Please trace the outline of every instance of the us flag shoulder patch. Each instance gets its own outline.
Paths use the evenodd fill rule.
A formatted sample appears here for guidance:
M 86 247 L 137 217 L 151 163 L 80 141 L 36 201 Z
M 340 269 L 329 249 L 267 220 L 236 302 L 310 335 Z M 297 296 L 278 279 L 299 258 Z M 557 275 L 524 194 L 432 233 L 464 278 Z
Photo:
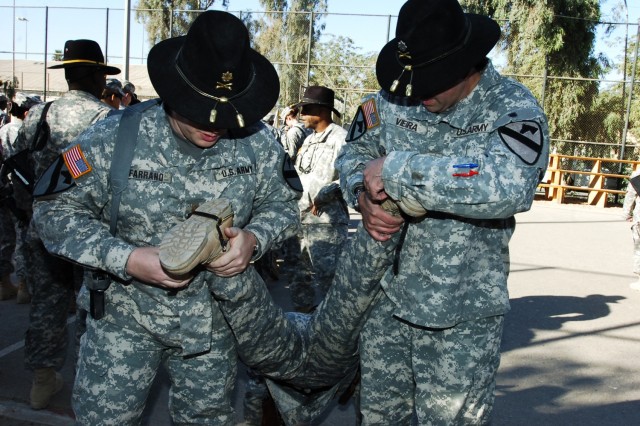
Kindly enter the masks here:
M 543 139 L 542 130 L 538 122 L 532 121 L 521 121 L 509 123 L 503 126 L 497 130 L 502 141 L 507 147 L 511 151 L 525 163 L 531 165 L 535 164 L 540 156 L 543 148 Z
M 354 141 L 363 136 L 367 131 L 380 125 L 380 120 L 374 98 L 371 98 L 359 106 L 354 119 L 348 131 L 346 140 L 347 142 Z
M 76 179 L 79 177 L 92 171 L 92 167 L 90 165 L 87 161 L 79 145 L 75 145 L 74 147 L 63 153 L 63 158 L 66 166 L 74 179 Z

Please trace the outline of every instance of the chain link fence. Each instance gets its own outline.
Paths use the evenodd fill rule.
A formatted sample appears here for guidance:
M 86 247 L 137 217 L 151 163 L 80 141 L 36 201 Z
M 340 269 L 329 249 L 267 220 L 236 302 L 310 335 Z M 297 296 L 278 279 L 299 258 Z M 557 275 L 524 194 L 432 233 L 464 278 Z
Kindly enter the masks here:
M 504 74 L 521 82 L 532 90 L 547 112 L 550 124 L 553 151 L 564 154 L 621 159 L 638 159 L 640 155 L 640 123 L 632 121 L 634 116 L 640 117 L 640 82 L 636 75 L 637 53 L 626 55 L 627 50 L 640 45 L 640 32 L 637 24 L 621 23 L 602 23 L 596 34 L 605 34 L 604 26 L 617 27 L 624 40 L 608 48 L 608 55 L 617 60 L 630 57 L 623 74 L 615 79 L 594 79 L 571 76 Z M 397 16 L 356 14 L 319 14 L 296 12 L 285 17 L 289 25 L 297 21 L 308 27 L 293 37 L 284 37 L 262 46 L 258 35 L 253 46 L 273 62 L 281 76 L 281 97 L 274 113 L 298 100 L 307 84 L 319 84 L 331 87 L 336 93 L 336 107 L 342 114 L 342 124 L 347 126 L 364 96 L 378 90 L 375 74 L 376 52 L 361 52 L 351 41 L 357 34 L 347 32 L 354 22 L 364 22 L 368 29 L 367 37 L 373 37 L 379 49 L 394 35 Z M 8 71 L 7 60 L 0 60 L 0 79 L 6 81 L 15 77 L 16 89 L 48 95 L 55 95 L 66 91 L 66 83 L 56 85 L 52 80 L 52 73 L 45 68 L 55 57 L 59 59 L 62 46 L 50 46 L 47 42 L 52 31 L 63 31 L 71 8 L 23 7 L 18 11 L 28 10 L 30 23 L 44 28 L 45 40 L 33 40 L 25 36 L 24 52 L 6 44 L 8 37 L 0 41 L 0 58 L 13 54 L 12 69 Z M 133 9 L 131 15 L 131 34 L 143 34 L 137 47 L 131 46 L 126 61 L 117 52 L 123 44 L 124 9 L 81 8 L 82 18 L 94 22 L 93 32 L 84 36 L 100 43 L 110 64 L 127 64 L 142 98 L 156 96 L 146 74 L 146 47 L 145 27 L 136 19 L 137 15 L 162 14 L 169 27 L 168 36 L 180 35 L 194 12 Z M 269 24 L 279 12 L 234 12 L 252 28 L 258 23 Z M 334 26 L 347 29 L 345 34 L 325 35 L 315 42 L 311 35 L 329 20 L 342 23 Z M 3 5 L 0 9 L 0 24 L 9 29 L 12 22 L 5 22 L 16 14 L 12 7 Z M 492 52 L 492 59 L 499 70 L 504 69 L 504 52 Z M 570 91 L 576 93 L 575 100 L 559 107 L 560 95 Z M 628 174 L 631 170 L 621 170 L 619 165 L 610 164 L 612 172 Z M 294 40 L 297 44 L 298 54 L 290 54 Z

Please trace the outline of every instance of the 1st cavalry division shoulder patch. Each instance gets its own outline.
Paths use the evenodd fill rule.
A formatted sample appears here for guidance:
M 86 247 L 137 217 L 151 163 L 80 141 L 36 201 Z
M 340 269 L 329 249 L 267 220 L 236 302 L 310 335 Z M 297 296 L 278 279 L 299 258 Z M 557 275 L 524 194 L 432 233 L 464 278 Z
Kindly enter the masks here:
M 364 135 L 367 131 L 380 125 L 380 120 L 374 98 L 371 98 L 359 106 L 355 117 L 348 131 L 346 141 L 349 142 L 356 140 Z
M 63 153 L 63 158 L 66 165 L 73 178 L 76 179 L 84 174 L 89 173 L 92 169 L 85 157 L 79 145 L 75 145 L 75 146 Z
M 543 137 L 540 125 L 534 121 L 521 121 L 519 122 L 513 122 L 499 128 L 498 132 L 502 141 L 507 147 L 511 151 L 525 163 L 531 165 L 535 164 L 541 154 L 543 146 Z

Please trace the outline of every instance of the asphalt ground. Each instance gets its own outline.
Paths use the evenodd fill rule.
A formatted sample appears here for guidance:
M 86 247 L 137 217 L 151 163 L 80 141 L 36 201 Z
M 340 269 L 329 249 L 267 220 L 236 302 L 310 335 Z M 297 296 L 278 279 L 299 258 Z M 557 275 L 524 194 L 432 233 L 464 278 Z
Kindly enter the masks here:
M 629 223 L 622 220 L 620 207 L 603 208 L 535 201 L 531 211 L 517 215 L 517 228 L 511 243 L 511 271 L 509 287 L 512 308 L 506 317 L 501 366 L 498 374 L 493 426 L 529 425 L 640 425 L 640 292 L 630 289 L 633 249 Z M 23 366 L 23 341 L 28 322 L 28 305 L 18 305 L 12 300 L 0 302 L 0 426 L 73 425 L 70 396 L 73 379 L 73 361 L 70 356 L 64 367 L 65 387 L 53 399 L 48 410 L 32 411 L 28 404 L 31 375 Z M 154 385 L 143 424 L 157 426 L 171 425 L 167 408 L 167 376 L 161 371 Z M 348 406 L 334 405 L 323 418 L 313 424 L 319 426 L 355 425 L 355 409 L 351 402 Z M 286 275 L 268 283 L 274 299 L 286 309 L 290 306 Z M 246 377 L 242 367 L 234 399 L 239 425 L 243 420 L 242 401 Z M 70 340 L 72 338 L 74 316 L 70 315 Z

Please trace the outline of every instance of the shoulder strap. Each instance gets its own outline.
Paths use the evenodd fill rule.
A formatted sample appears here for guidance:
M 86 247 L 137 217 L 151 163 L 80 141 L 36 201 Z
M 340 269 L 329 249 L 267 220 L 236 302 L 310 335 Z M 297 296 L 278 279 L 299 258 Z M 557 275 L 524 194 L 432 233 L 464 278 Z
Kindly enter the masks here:
M 111 234 L 115 235 L 117 224 L 117 219 L 122 192 L 126 189 L 128 182 L 128 176 L 133 159 L 137 143 L 139 126 L 142 116 L 142 112 L 160 103 L 160 99 L 153 99 L 124 109 L 120 122 L 110 170 L 110 181 L 112 197 L 110 229 Z
M 53 101 L 48 101 L 45 105 L 43 109 L 39 120 L 36 129 L 35 133 L 32 139 L 30 150 L 33 151 L 39 151 L 43 149 L 47 139 L 45 138 L 40 139 L 40 134 L 43 130 L 42 129 L 46 122 L 46 117 L 49 109 Z

